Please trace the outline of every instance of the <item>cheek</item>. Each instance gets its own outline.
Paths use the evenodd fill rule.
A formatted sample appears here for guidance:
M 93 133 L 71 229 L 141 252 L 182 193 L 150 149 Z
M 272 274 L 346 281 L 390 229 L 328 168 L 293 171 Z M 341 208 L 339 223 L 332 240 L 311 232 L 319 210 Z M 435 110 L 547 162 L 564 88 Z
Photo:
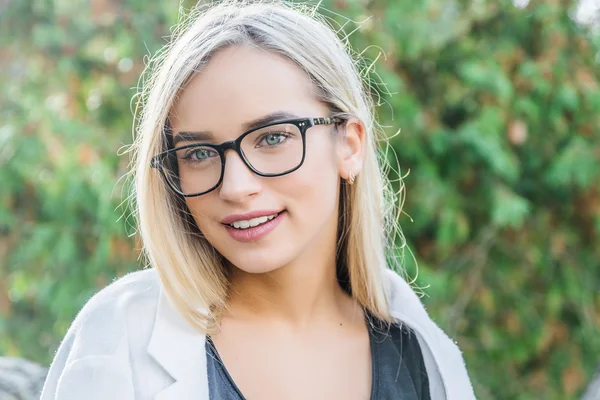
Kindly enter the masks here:
M 337 168 L 334 151 L 329 140 L 324 138 L 318 138 L 327 140 L 327 142 L 308 143 L 305 161 L 301 168 L 290 175 L 288 179 L 281 179 L 281 185 L 285 185 L 287 195 L 295 205 L 299 208 L 298 212 L 306 213 L 309 219 L 311 215 L 319 215 L 323 218 L 323 211 L 332 212 L 337 205 L 336 201 L 337 197 L 339 174 Z
M 209 195 L 199 197 L 195 198 L 187 198 L 186 201 L 189 211 L 193 217 L 198 227 L 203 233 L 207 234 L 214 219 L 207 210 L 215 209 L 211 207 L 211 202 L 208 196 L 211 196 Z

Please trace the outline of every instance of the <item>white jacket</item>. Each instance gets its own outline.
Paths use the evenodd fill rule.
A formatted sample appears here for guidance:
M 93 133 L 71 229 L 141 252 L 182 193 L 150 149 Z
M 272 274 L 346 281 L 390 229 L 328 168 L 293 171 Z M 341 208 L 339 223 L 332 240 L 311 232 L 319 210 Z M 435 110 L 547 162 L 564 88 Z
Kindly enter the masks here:
M 131 273 L 117 280 L 93 296 L 76 317 L 59 348 L 49 371 L 40 400 L 209 400 L 204 335 L 194 330 L 176 311 L 167 299 L 154 268 Z M 429 317 L 419 298 L 404 279 L 391 270 L 386 270 L 385 275 L 391 285 L 389 293 L 393 317 L 411 327 L 418 337 L 429 378 L 432 400 L 470 400 L 475 398 L 461 353 L 458 348 Z

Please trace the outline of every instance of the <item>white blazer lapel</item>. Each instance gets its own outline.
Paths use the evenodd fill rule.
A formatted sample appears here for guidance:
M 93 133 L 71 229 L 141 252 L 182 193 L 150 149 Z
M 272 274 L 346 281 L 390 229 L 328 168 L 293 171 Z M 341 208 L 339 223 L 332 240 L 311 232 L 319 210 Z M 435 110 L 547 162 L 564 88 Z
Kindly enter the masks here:
M 157 363 L 176 381 L 155 395 L 155 400 L 209 400 L 205 346 L 205 335 L 195 330 L 174 308 L 170 303 L 162 289 L 159 296 L 156 319 L 147 350 Z

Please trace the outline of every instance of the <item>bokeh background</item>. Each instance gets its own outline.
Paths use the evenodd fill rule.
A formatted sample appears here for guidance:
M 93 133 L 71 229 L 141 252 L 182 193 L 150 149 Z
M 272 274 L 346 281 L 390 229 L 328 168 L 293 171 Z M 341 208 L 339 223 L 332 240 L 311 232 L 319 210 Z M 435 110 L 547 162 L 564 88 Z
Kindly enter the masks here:
M 401 224 L 411 253 L 405 252 L 406 269 L 427 294 L 423 299 L 431 315 L 461 346 L 479 399 L 568 399 L 580 397 L 600 361 L 600 29 L 595 1 L 530 0 L 324 0 L 322 13 L 337 27 L 343 26 L 356 50 L 366 58 L 361 67 L 377 101 L 379 118 L 391 137 L 407 190 Z M 48 365 L 71 320 L 90 295 L 114 279 L 140 267 L 139 246 L 127 201 L 127 146 L 132 143 L 133 99 L 148 56 L 164 45 L 179 12 L 193 6 L 192 1 L 98 0 L 2 0 L 0 8 L 0 354 L 23 357 Z

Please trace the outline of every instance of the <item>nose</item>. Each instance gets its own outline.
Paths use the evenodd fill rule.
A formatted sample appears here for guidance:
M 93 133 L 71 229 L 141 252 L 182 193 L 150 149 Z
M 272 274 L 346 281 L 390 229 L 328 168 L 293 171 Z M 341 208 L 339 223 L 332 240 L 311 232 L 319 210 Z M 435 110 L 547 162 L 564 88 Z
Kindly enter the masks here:
M 223 200 L 234 203 L 242 203 L 247 199 L 258 193 L 261 187 L 261 183 L 257 176 L 251 171 L 238 154 L 234 151 L 228 151 L 225 155 L 225 168 L 222 182 L 219 191 L 219 195 Z

